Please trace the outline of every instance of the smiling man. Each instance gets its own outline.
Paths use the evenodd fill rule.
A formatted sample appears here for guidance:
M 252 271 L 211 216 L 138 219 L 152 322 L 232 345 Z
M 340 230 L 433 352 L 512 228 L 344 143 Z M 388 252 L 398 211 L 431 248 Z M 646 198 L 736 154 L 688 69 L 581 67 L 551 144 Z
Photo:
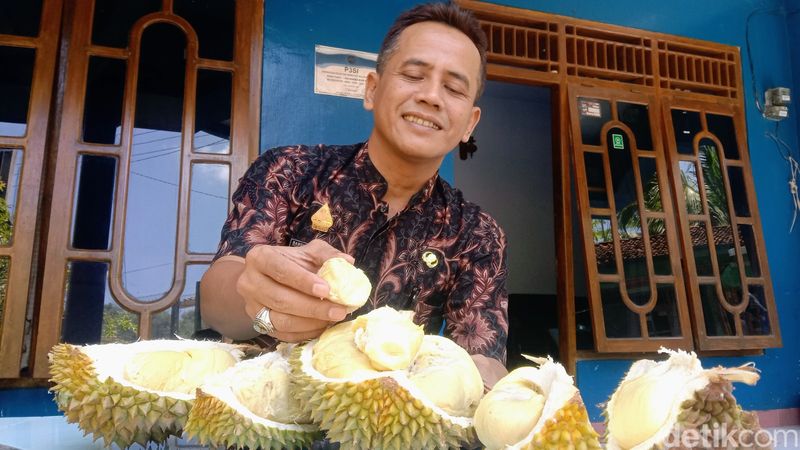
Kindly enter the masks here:
M 384 305 L 415 311 L 415 321 L 424 325 L 427 333 L 440 333 L 454 340 L 472 355 L 488 387 L 504 374 L 507 332 L 506 255 L 504 234 L 494 220 L 437 175 L 444 157 L 460 142 L 466 142 L 480 119 L 480 110 L 475 104 L 485 85 L 486 39 L 473 15 L 448 2 L 419 5 L 398 17 L 382 43 L 376 71 L 367 77 L 364 107 L 374 113 L 374 126 L 367 142 L 348 146 L 282 147 L 269 150 L 251 165 L 233 196 L 233 208 L 224 226 L 216 260 L 201 281 L 202 312 L 205 322 L 224 335 L 236 339 L 255 339 L 267 347 L 279 341 L 296 342 L 317 337 L 330 325 L 346 318 L 345 308 L 326 300 L 330 287 L 315 273 L 326 259 L 342 255 L 366 272 L 373 286 L 368 303 L 352 315 L 361 314 Z

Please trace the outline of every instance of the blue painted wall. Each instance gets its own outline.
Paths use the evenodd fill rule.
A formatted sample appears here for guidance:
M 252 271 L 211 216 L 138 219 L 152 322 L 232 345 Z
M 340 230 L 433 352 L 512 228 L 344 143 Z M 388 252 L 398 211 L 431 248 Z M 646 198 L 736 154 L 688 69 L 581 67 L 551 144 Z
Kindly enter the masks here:
M 265 13 L 264 88 L 262 106 L 262 149 L 287 143 L 350 142 L 366 139 L 371 125 L 371 117 L 361 109 L 361 101 L 313 94 L 313 46 L 319 44 L 377 52 L 383 35 L 397 13 L 418 2 L 409 0 L 382 2 L 342 0 L 334 4 L 317 0 L 288 2 L 267 0 Z M 736 392 L 745 408 L 768 409 L 800 406 L 800 334 L 795 325 L 800 317 L 800 307 L 796 299 L 800 297 L 800 228 L 790 235 L 787 231 L 791 220 L 791 205 L 787 186 L 788 168 L 764 133 L 773 129 L 774 124 L 763 120 L 756 109 L 750 86 L 753 78 L 745 66 L 743 75 L 747 91 L 746 103 L 749 145 L 758 200 L 764 228 L 784 343 L 783 349 L 767 350 L 765 356 L 742 358 L 706 358 L 704 364 L 736 365 L 753 360 L 763 372 L 763 379 L 756 388 L 742 387 Z M 590 1 L 582 0 L 505 0 L 495 3 L 718 42 L 741 47 L 745 56 L 745 25 L 750 15 L 751 41 L 756 78 L 759 88 L 793 84 L 789 50 L 786 12 L 796 0 L 703 0 L 681 0 L 643 3 L 638 0 Z M 608 397 L 631 363 L 625 360 L 583 361 L 579 363 L 577 378 L 593 420 L 600 420 L 598 404 Z M 788 120 L 781 123 L 781 137 L 797 149 L 797 121 Z M 452 181 L 452 159 L 443 165 L 442 174 Z M 796 57 L 798 32 L 793 30 Z M 795 14 L 794 28 L 798 28 Z

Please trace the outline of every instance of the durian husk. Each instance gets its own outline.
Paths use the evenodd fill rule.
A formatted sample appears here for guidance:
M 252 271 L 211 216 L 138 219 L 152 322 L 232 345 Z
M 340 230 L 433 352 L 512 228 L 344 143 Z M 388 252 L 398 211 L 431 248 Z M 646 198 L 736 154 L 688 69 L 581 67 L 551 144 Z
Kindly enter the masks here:
M 383 371 L 359 369 L 346 378 L 332 378 L 324 375 L 315 369 L 312 360 L 316 340 L 293 350 L 290 360 L 294 375 L 293 392 L 332 442 L 339 442 L 342 450 L 353 449 L 433 449 L 458 448 L 464 443 L 474 440 L 474 431 L 471 417 L 451 415 L 425 397 L 424 393 L 410 380 L 407 371 Z
M 670 448 L 684 449 L 680 438 L 690 432 L 698 437 L 703 430 L 723 430 L 735 440 L 751 438 L 761 430 L 756 414 L 742 410 L 734 398 L 732 382 L 742 382 L 753 386 L 759 378 L 759 374 L 751 364 L 733 368 L 716 367 L 709 369 L 703 369 L 697 356 L 692 352 L 666 350 L 662 348 L 659 352 L 669 354 L 669 359 L 658 362 L 647 360 L 636 361 L 608 402 L 604 413 L 607 421 L 607 450 L 648 450 L 662 447 L 669 441 Z M 708 447 L 714 449 L 729 449 L 722 438 L 720 447 Z M 749 447 L 761 450 L 771 448 L 755 446 L 756 442 L 750 442 Z M 637 396 L 632 399 L 624 399 L 626 395 Z
M 51 389 L 58 407 L 64 413 L 68 423 L 75 423 L 83 430 L 85 435 L 92 434 L 94 441 L 102 438 L 104 446 L 109 447 L 112 443 L 124 448 L 136 443 L 146 446 L 148 442 L 162 443 L 172 436 L 180 436 L 195 398 L 194 394 L 179 392 L 164 392 L 134 385 L 123 378 L 125 362 L 136 355 L 144 352 L 165 350 L 172 351 L 221 349 L 229 353 L 235 361 L 240 360 L 242 354 L 237 346 L 214 342 L 183 340 L 144 341 L 128 344 L 108 344 L 81 346 L 66 344 L 56 344 L 49 354 L 51 381 L 54 385 Z
M 294 417 L 294 422 L 280 422 L 275 418 L 263 417 L 243 404 L 235 390 L 242 377 L 238 375 L 243 370 L 265 370 L 275 365 L 286 364 L 287 373 L 289 368 L 286 359 L 293 346 L 282 344 L 277 350 L 250 360 L 243 361 L 227 371 L 209 380 L 197 389 L 197 397 L 185 427 L 186 436 L 204 445 L 229 448 L 273 449 L 292 448 L 309 448 L 315 439 L 322 437 L 318 427 L 299 417 Z M 273 389 L 289 390 L 288 379 L 286 385 L 274 386 Z M 286 405 L 275 406 L 278 408 L 286 407 Z M 277 401 L 275 398 L 267 401 Z
M 498 381 L 490 392 L 482 399 L 474 418 L 477 434 L 488 450 L 499 449 L 551 450 L 572 449 L 601 449 L 598 437 L 590 422 L 587 411 L 578 390 L 564 368 L 550 358 L 534 358 L 524 355 L 540 367 L 524 367 L 516 369 Z M 503 399 L 515 398 L 515 389 L 525 398 L 525 393 L 542 396 L 544 402 L 532 402 L 526 410 L 513 412 L 513 421 L 507 415 L 507 409 L 526 403 L 511 402 L 503 403 Z M 493 408 L 499 408 L 502 415 L 493 415 Z M 499 393 L 499 397 L 492 394 Z

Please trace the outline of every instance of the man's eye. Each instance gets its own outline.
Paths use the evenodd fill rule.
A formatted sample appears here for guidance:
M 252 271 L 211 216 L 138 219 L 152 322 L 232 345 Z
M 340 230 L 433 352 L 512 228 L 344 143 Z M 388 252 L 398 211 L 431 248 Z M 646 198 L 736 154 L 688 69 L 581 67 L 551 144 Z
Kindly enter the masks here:
M 457 95 L 461 96 L 465 95 L 464 94 L 463 90 L 459 87 L 457 87 L 449 85 L 445 85 L 445 88 L 450 92 Z
M 406 78 L 413 81 L 417 81 L 422 80 L 422 76 L 418 74 L 412 73 L 405 73 L 401 74 Z

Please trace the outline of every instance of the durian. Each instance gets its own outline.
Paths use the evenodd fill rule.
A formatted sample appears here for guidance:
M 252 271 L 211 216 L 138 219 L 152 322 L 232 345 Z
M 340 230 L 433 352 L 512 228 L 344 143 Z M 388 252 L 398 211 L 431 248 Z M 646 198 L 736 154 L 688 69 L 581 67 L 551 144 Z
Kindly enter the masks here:
M 370 281 L 364 272 L 353 265 L 343 258 L 337 257 L 326 260 L 316 273 L 330 285 L 330 292 L 327 298 L 331 301 L 345 306 L 348 313 L 352 312 L 364 305 L 367 301 L 372 288 Z
M 437 336 L 423 336 L 422 329 L 412 322 L 413 312 L 382 307 L 351 321 L 338 324 L 327 330 L 316 340 L 294 350 L 290 360 L 295 376 L 293 385 L 295 394 L 330 440 L 341 443 L 341 449 L 426 449 L 459 447 L 474 437 L 471 417 L 483 393 L 482 379 L 470 355 L 462 348 L 448 339 Z
M 311 424 L 310 415 L 300 409 L 299 403 L 292 397 L 290 390 L 290 368 L 287 357 L 293 345 L 281 344 L 276 351 L 239 363 L 221 374 L 210 378 L 197 390 L 197 397 L 185 427 L 187 437 L 195 439 L 201 444 L 217 447 L 276 449 L 309 447 L 320 434 L 316 426 Z
M 633 363 L 624 379 L 608 401 L 605 414 L 607 418 L 607 449 L 612 450 L 646 450 L 680 442 L 687 431 L 700 437 L 703 432 L 712 436 L 714 432 L 736 435 L 747 429 L 746 435 L 752 436 L 760 430 L 756 416 L 741 410 L 732 394 L 732 382 L 736 381 L 752 385 L 759 379 L 759 374 L 751 364 L 735 368 L 721 368 L 703 369 L 700 361 L 693 352 L 673 351 L 662 349 L 660 353 L 667 353 L 670 357 L 664 361 L 641 360 Z
M 195 390 L 207 376 L 220 373 L 241 360 L 242 353 L 237 346 L 215 342 L 182 340 L 154 340 L 125 344 L 110 344 L 79 346 L 64 344 L 55 345 L 49 354 L 52 387 L 57 405 L 64 413 L 68 422 L 77 424 L 87 434 L 92 434 L 95 440 L 102 438 L 105 446 L 109 446 L 113 443 L 123 448 L 135 443 L 162 442 L 171 436 L 180 436 L 195 398 Z
M 590 424 L 587 412 L 578 390 L 564 368 L 551 359 L 528 358 L 537 363 L 540 367 L 520 367 L 500 379 L 480 402 L 474 416 L 474 425 L 479 439 L 488 450 L 509 448 L 518 449 L 600 449 L 598 436 Z

